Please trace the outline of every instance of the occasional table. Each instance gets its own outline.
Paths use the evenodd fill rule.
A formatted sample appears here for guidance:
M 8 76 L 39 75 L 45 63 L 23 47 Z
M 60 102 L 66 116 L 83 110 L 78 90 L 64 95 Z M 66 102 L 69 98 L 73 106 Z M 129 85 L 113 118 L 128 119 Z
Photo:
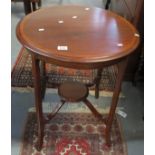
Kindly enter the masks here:
M 17 36 L 22 45 L 25 47 L 32 57 L 32 68 L 34 79 L 34 84 L 35 102 L 38 127 L 38 143 L 36 147 L 39 151 L 42 148 L 44 132 L 44 125 L 46 121 L 43 116 L 42 105 L 42 83 L 40 73 L 40 62 L 42 62 L 43 75 L 45 72 L 45 63 L 50 63 L 61 66 L 78 69 L 101 69 L 110 65 L 116 64 L 118 67 L 118 73 L 109 113 L 106 119 L 103 123 L 105 123 L 105 128 L 104 133 L 106 142 L 106 146 L 110 146 L 110 133 L 121 87 L 121 84 L 128 60 L 128 56 L 136 49 L 139 43 L 139 34 L 132 24 L 120 16 L 109 11 L 99 8 L 82 6 L 72 5 L 67 5 L 63 6 L 56 6 L 43 8 L 24 17 L 19 23 L 16 30 Z M 67 89 L 64 84 L 59 87 L 59 95 L 64 96 L 67 98 L 70 96 L 63 91 Z M 85 95 L 80 92 L 80 97 L 84 98 L 88 95 L 86 86 L 81 85 L 79 89 L 84 91 Z M 97 117 L 100 116 L 91 103 L 88 106 L 90 109 Z M 48 116 L 52 119 L 61 107 L 63 103 L 56 108 L 55 112 Z M 73 83 L 73 90 L 76 90 L 78 84 Z M 72 88 L 71 82 L 67 87 Z M 73 97 L 76 97 L 74 93 Z

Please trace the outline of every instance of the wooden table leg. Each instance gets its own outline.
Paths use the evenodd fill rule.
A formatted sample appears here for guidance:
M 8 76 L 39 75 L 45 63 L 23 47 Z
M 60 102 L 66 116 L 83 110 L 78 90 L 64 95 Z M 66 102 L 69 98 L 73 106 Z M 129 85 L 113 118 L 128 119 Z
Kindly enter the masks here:
M 119 94 L 121 89 L 121 85 L 125 71 L 127 64 L 128 60 L 127 58 L 118 63 L 118 73 L 115 86 L 113 94 L 111 106 L 108 117 L 106 123 L 105 137 L 106 141 L 106 146 L 108 146 L 109 148 L 110 144 L 110 133 L 112 125 L 113 120 L 115 115 L 115 112 L 117 105 L 119 97 Z
M 45 95 L 46 89 L 46 83 L 47 79 L 46 72 L 46 65 L 45 67 L 46 63 L 44 61 L 40 61 L 40 65 L 41 79 L 41 88 L 42 100 L 43 100 Z
M 39 0 L 38 4 L 38 8 L 40 8 L 42 4 L 42 0 Z
M 47 115 L 47 120 L 45 121 L 46 123 L 52 119 L 58 112 L 65 103 L 65 100 L 61 100 L 61 102 L 56 105 L 54 109 L 51 113 Z
M 32 10 L 35 11 L 36 9 L 36 2 L 32 2 Z
M 109 9 L 109 6 L 111 2 L 111 0 L 107 0 L 105 7 L 105 9 Z
M 36 113 L 37 117 L 38 131 L 38 142 L 36 147 L 38 151 L 40 151 L 42 147 L 43 141 L 43 136 L 44 126 L 43 117 L 42 104 L 41 89 L 41 82 L 40 73 L 39 60 L 35 58 L 36 57 L 32 55 L 32 68 L 34 79 L 34 85 L 35 101 Z
M 95 80 L 95 98 L 99 98 L 99 85 L 101 80 L 103 68 L 101 68 L 97 70 L 97 76 Z
M 96 117 L 100 120 L 103 120 L 103 117 L 102 116 L 95 108 L 89 101 L 88 99 L 84 99 L 83 101 L 85 104 L 90 110 L 94 115 Z
M 30 0 L 24 0 L 23 3 L 24 3 L 24 7 L 25 13 L 26 15 L 30 13 L 31 13 L 32 9 L 31 11 L 31 5 Z

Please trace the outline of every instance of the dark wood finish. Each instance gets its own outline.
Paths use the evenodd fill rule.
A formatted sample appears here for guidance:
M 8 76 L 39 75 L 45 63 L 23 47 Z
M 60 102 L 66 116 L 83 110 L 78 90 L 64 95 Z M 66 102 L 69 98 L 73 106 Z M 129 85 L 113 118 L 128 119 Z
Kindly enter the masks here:
M 46 74 L 46 68 L 45 67 L 46 63 L 44 61 L 40 61 L 40 65 L 41 75 L 41 90 L 42 98 L 43 100 L 45 95 L 46 89 L 46 83 L 47 79 Z
M 41 124 L 43 120 L 41 104 L 41 95 L 39 67 L 39 60 L 43 61 L 46 63 L 50 63 L 62 66 L 79 69 L 93 69 L 98 68 L 98 81 L 100 81 L 100 77 L 102 68 L 109 65 L 118 64 L 118 74 L 111 105 L 111 109 L 106 122 L 105 134 L 106 140 L 106 145 L 110 147 L 110 132 L 112 123 L 116 108 L 120 90 L 121 86 L 122 79 L 124 74 L 127 62 L 128 56 L 134 52 L 137 47 L 139 43 L 139 35 L 134 26 L 123 18 L 109 11 L 106 11 L 99 8 L 86 8 L 82 6 L 73 6 L 58 6 L 41 9 L 27 16 L 18 24 L 17 29 L 17 36 L 19 40 L 23 45 L 32 55 L 35 90 L 36 106 L 39 126 L 38 130 L 39 136 L 39 143 L 38 148 L 41 149 L 43 128 Z M 59 95 L 64 97 L 61 104 L 57 105 L 54 112 L 48 117 L 51 118 L 55 116 L 55 115 L 63 105 L 68 98 L 71 101 L 78 101 L 82 99 L 96 117 L 100 118 L 102 117 L 87 99 L 87 91 L 83 89 L 77 93 L 81 96 L 77 98 L 72 94 L 68 95 L 67 91 L 64 91 L 64 87 L 60 94 L 61 85 L 59 91 Z M 56 48 L 61 45 L 62 46 L 68 46 L 68 51 L 60 51 Z M 78 18 L 71 18 L 76 16 Z M 74 89 L 78 88 L 76 86 Z
M 97 77 L 95 78 L 95 82 L 93 83 L 96 83 L 95 88 L 95 97 L 98 98 L 99 98 L 99 86 L 102 74 L 103 68 L 101 68 L 97 70 Z
M 133 24 L 137 27 L 139 27 L 139 22 L 140 24 L 141 20 L 144 20 L 140 18 L 143 17 L 144 19 L 144 16 L 142 16 L 144 13 L 144 0 L 140 0 L 138 1 L 137 2 L 137 6 L 135 10 L 135 16 L 134 14 Z M 141 24 L 141 26 L 142 26 L 142 25 Z
M 91 102 L 87 99 L 88 93 L 88 87 L 85 85 L 81 83 L 72 81 L 68 81 L 60 85 L 58 89 L 58 93 L 61 99 L 62 104 L 58 105 L 56 112 L 60 109 L 65 102 L 71 102 L 69 103 L 74 102 L 74 103 L 78 102 L 83 101 L 85 104 L 95 116 L 96 117 L 101 120 L 103 121 L 102 115 L 95 109 Z
M 106 2 L 105 9 L 109 9 L 109 6 L 111 2 L 111 0 L 107 0 Z
M 141 42 L 139 46 L 140 46 L 130 57 L 128 63 L 126 71 L 124 78 L 124 80 L 131 81 L 133 81 L 135 76 L 136 71 L 137 71 L 140 59 L 141 54 L 143 51 L 143 43 L 142 39 L 144 35 L 143 31 L 141 34 L 141 30 L 143 26 L 144 28 L 144 0 L 118 0 L 120 1 L 113 0 L 112 2 L 111 0 L 111 5 L 110 10 L 118 14 L 119 14 L 124 17 L 132 23 L 138 30 L 140 34 L 141 38 Z
M 37 59 L 36 58 L 33 54 L 32 57 L 32 68 L 34 79 L 34 86 L 35 100 L 35 104 L 37 117 L 38 131 L 38 143 L 36 147 L 39 151 L 41 148 L 43 143 L 43 139 L 44 125 L 43 115 L 42 106 L 41 90 L 41 86 L 40 82 L 41 78 L 40 77 L 40 73 L 39 60 Z
M 95 108 L 92 104 L 88 99 L 84 99 L 83 101 L 85 104 L 90 110 L 94 115 L 96 117 L 100 120 L 104 121 L 102 116 Z
M 32 13 L 31 6 L 30 0 L 23 0 L 24 8 L 25 14 L 29 14 L 31 11 Z
M 140 57 L 144 51 L 143 52 L 144 42 L 144 0 L 137 0 L 136 3 L 135 10 L 132 21 L 131 21 L 133 24 L 138 30 L 141 37 L 140 42 L 140 44 L 136 51 L 131 55 L 128 62 L 129 62 L 129 65 L 127 67 L 124 79 L 126 80 L 130 80 L 130 81 L 134 82 L 136 74 L 136 72 L 138 69 L 140 62 Z
M 113 120 L 114 116 L 118 101 L 119 95 L 121 89 L 121 85 L 125 71 L 127 64 L 128 60 L 126 57 L 125 59 L 118 63 L 118 73 L 116 82 L 114 91 L 113 95 L 112 100 L 110 111 L 107 119 L 106 126 L 105 134 L 106 140 L 106 145 L 109 146 L 110 146 L 110 133 Z
M 70 81 L 66 82 L 60 85 L 58 89 L 58 93 L 61 98 L 61 100 L 66 100 L 70 102 L 78 102 L 83 100 L 84 99 L 88 96 L 88 89 L 84 84 L 77 82 Z
M 65 103 L 66 101 L 65 100 L 61 100 L 61 102 L 56 105 L 54 109 L 51 113 L 47 115 L 47 118 L 45 118 L 45 123 L 49 122 L 58 112 Z
M 38 7 L 39 9 L 42 5 L 42 0 L 39 0 L 38 3 Z
M 41 0 L 11 0 L 11 2 L 23 2 L 24 6 L 24 10 L 26 15 L 34 11 L 35 11 L 40 8 L 42 3 Z
M 35 12 L 36 8 L 36 3 L 34 2 L 32 2 L 32 8 Z

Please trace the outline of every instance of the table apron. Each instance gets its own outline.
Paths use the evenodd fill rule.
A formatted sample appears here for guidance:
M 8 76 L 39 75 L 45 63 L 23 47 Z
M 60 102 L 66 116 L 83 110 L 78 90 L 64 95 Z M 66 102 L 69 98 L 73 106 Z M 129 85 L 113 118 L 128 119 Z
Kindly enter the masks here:
M 110 66 L 116 64 L 117 64 L 127 57 L 129 56 L 126 56 L 122 58 L 116 60 L 112 60 L 104 62 L 80 62 L 82 63 L 76 62 L 72 62 L 61 60 L 57 60 L 52 58 L 48 58 L 44 56 L 39 55 L 35 53 L 33 53 L 30 51 L 29 51 L 31 55 L 35 57 L 37 59 L 45 62 L 48 63 L 59 66 L 64 67 L 76 69 L 97 69 Z

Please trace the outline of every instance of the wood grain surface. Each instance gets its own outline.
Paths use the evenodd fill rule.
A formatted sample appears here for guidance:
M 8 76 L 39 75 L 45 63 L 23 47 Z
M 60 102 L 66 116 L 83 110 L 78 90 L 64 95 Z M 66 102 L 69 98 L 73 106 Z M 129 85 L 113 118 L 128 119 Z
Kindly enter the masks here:
M 28 49 L 39 56 L 53 60 L 57 60 L 65 62 L 82 63 L 94 63 L 105 62 L 121 58 L 126 56 L 133 52 L 138 45 L 139 41 L 139 35 L 137 31 L 132 24 L 123 18 L 109 11 L 100 8 L 90 7 L 71 5 L 67 5 L 65 6 L 58 6 L 43 8 L 28 15 L 21 20 L 17 27 L 17 36 L 21 43 Z M 67 48 L 67 50 L 59 50 L 57 46 L 61 46 Z

